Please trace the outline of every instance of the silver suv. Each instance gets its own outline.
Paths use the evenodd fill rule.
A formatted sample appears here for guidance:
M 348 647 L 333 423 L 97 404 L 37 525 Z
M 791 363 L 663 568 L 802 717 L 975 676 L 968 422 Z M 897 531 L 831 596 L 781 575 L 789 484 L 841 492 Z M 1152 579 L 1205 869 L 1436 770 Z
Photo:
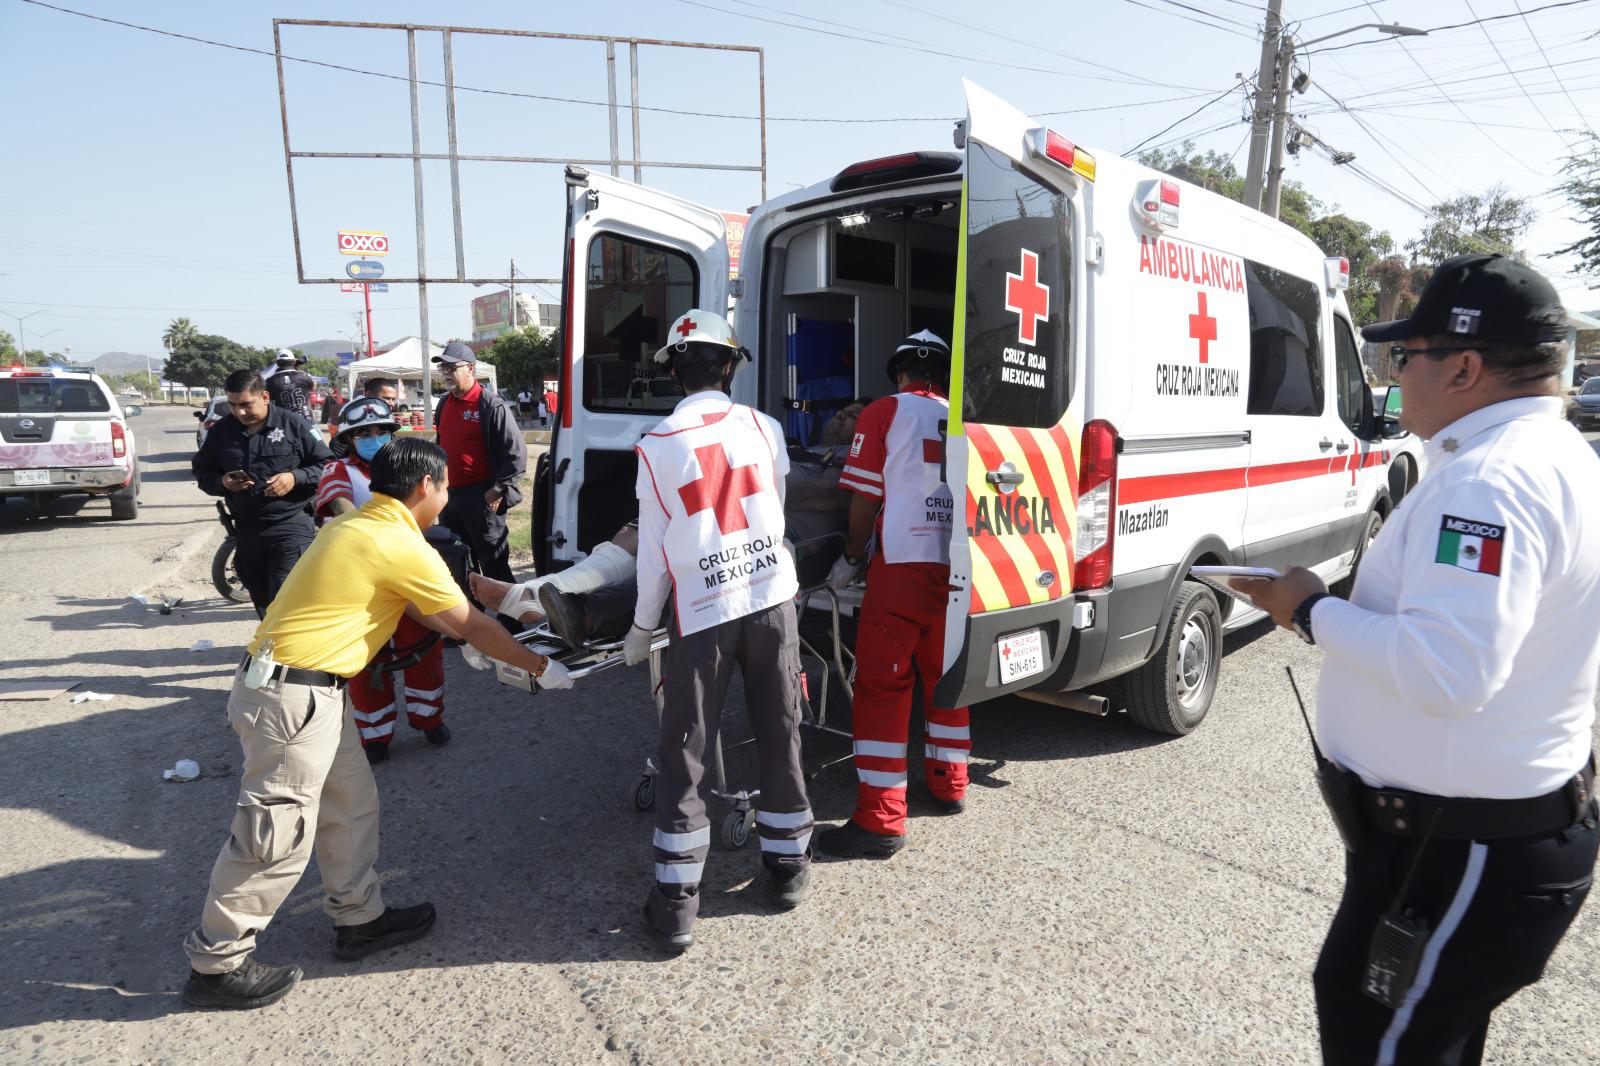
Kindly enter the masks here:
M 101 378 L 90 367 L 10 367 L 0 367 L 0 501 L 11 496 L 31 496 L 42 506 L 61 495 L 82 493 L 109 498 L 113 518 L 127 520 L 137 517 L 140 482 L 135 436 L 126 419 L 141 413 L 137 404 L 123 408 Z

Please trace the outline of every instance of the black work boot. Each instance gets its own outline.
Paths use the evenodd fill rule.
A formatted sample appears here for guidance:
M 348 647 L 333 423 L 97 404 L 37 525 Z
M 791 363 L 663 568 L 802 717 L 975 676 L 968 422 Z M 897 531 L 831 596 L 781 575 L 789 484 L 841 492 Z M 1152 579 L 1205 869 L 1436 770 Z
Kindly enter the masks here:
M 768 897 L 773 904 L 781 909 L 788 910 L 798 906 L 807 893 L 810 873 L 810 854 L 808 848 L 806 864 L 798 867 L 768 867 L 767 872 Z
M 389 907 L 377 918 L 361 925 L 336 927 L 335 957 L 346 960 L 360 959 L 381 950 L 418 939 L 430 930 L 436 920 L 436 910 L 430 902 L 402 908 Z
M 649 905 L 647 902 L 642 913 L 646 934 L 655 949 L 665 954 L 678 955 L 692 947 L 695 941 L 692 931 L 673 933 L 663 931 L 656 927 L 650 915 Z
M 363 750 L 369 765 L 376 765 L 387 761 L 389 752 L 387 743 L 374 743 L 363 746 Z
M 904 845 L 905 839 L 903 835 L 882 834 L 866 830 L 851 820 L 840 825 L 823 830 L 814 839 L 818 849 L 830 855 L 847 858 L 869 858 L 884 859 L 895 855 Z
M 183 1000 L 193 1007 L 213 1009 L 253 1009 L 267 1006 L 280 1000 L 296 986 L 304 974 L 298 965 L 269 966 L 258 963 L 252 956 L 247 956 L 243 963 L 233 971 L 219 974 L 202 974 L 192 970 L 183 991 Z
M 584 609 L 584 596 L 565 593 L 557 589 L 548 581 L 539 587 L 539 602 L 550 628 L 561 641 L 571 647 L 581 647 L 588 641 L 588 631 Z
M 438 747 L 446 746 L 451 741 L 451 732 L 446 724 L 442 723 L 431 729 L 423 730 L 424 735 L 429 744 Z
M 962 813 L 966 806 L 965 798 L 948 799 L 939 796 L 926 787 L 924 793 L 927 799 L 941 815 L 953 815 Z

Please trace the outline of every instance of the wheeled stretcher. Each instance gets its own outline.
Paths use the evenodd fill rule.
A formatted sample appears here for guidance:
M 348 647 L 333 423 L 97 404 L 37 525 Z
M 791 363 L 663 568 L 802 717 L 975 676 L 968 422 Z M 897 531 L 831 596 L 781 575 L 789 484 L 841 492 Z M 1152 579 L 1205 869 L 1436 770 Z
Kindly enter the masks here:
M 840 595 L 827 584 L 827 573 L 843 549 L 843 534 L 830 534 L 792 545 L 802 588 L 794 599 L 800 620 L 799 649 L 802 668 L 801 724 L 804 728 L 850 740 L 851 730 L 833 725 L 829 715 L 831 682 L 836 681 L 848 700 L 853 700 L 854 655 L 843 639 Z M 575 682 L 623 664 L 623 637 L 602 637 L 574 647 L 562 641 L 547 622 L 517 634 L 516 639 L 538 654 L 552 657 L 566 666 Z M 724 746 L 720 728 L 713 746 L 711 795 L 732 805 L 719 824 L 719 839 L 724 848 L 741 848 L 754 833 L 756 789 L 729 787 L 723 753 L 753 743 L 752 737 Z M 654 631 L 649 661 L 650 689 L 659 718 L 663 707 L 661 661 L 670 636 L 666 626 Z M 658 768 L 649 757 L 632 791 L 632 803 L 641 812 L 653 808 Z M 526 670 L 496 661 L 496 679 L 509 687 L 535 694 L 540 690 Z M 815 642 L 807 633 L 808 612 L 816 609 L 828 628 Z M 853 756 L 850 751 L 824 762 L 807 774 L 808 780 Z

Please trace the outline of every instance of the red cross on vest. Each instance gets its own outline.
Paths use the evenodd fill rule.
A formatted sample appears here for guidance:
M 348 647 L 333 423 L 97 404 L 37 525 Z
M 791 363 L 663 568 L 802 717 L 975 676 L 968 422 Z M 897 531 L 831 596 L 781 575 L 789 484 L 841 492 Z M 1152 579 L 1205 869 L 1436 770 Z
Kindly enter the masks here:
M 719 530 L 724 535 L 750 528 L 741 501 L 764 490 L 759 467 L 753 464 L 734 468 L 729 466 L 725 452 L 720 444 L 711 444 L 695 449 L 695 455 L 702 472 L 701 478 L 684 485 L 678 490 L 687 514 L 691 516 L 708 509 L 713 509 Z
M 1020 274 L 1007 273 L 1005 310 L 1019 314 L 1018 333 L 1019 343 L 1036 345 L 1038 324 L 1048 319 L 1050 302 L 1050 288 L 1038 282 L 1039 258 L 1037 253 L 1023 248 L 1021 252 Z
M 698 328 L 698 324 L 687 317 L 685 317 L 678 327 L 677 331 L 683 337 L 687 337 L 694 329 Z
M 942 457 L 941 440 L 937 439 L 923 439 L 923 463 L 938 465 L 941 461 Z
M 1199 340 L 1199 361 L 1203 364 L 1208 362 L 1209 344 L 1217 339 L 1217 318 L 1208 316 L 1207 309 L 1207 295 L 1203 291 L 1198 293 L 1198 313 L 1188 316 L 1190 332 L 1190 338 Z

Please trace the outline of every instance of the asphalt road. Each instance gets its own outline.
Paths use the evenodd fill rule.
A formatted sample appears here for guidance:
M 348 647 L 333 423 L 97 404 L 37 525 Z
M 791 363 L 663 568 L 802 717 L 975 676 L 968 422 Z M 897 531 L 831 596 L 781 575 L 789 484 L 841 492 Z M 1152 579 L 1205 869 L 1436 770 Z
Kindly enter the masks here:
M 402 725 L 390 762 L 376 770 L 384 804 L 383 886 L 391 903 L 433 899 L 442 915 L 430 938 L 353 965 L 335 961 L 313 869 L 262 939 L 262 959 L 303 963 L 307 982 L 274 1008 L 228 1016 L 188 1011 L 178 997 L 186 965 L 178 944 L 197 914 L 211 860 L 227 833 L 240 755 L 224 716 L 225 686 L 255 620 L 247 607 L 219 604 L 205 581 L 216 528 L 208 501 L 186 481 L 193 419 L 158 407 L 137 423 L 146 464 L 144 509 L 136 523 L 110 523 L 103 502 L 43 523 L 0 513 L 6 568 L 0 676 L 77 680 L 111 701 L 0 704 L 0 1062 L 526 1062 L 1311 1063 L 1317 1058 L 1309 974 L 1339 886 L 1342 852 L 1311 781 L 1308 741 L 1282 675 L 1286 663 L 1313 693 L 1319 656 L 1288 635 L 1257 628 L 1231 639 L 1216 707 L 1198 733 L 1177 740 L 1015 699 L 975 708 L 972 805 L 959 819 L 914 812 L 908 849 L 889 863 L 818 862 L 810 901 L 790 915 L 770 914 L 752 889 L 757 853 L 712 850 L 698 945 L 680 960 L 660 961 L 641 945 L 639 910 L 650 883 L 649 817 L 634 812 L 629 795 L 652 739 L 653 715 L 640 671 L 611 671 L 566 694 L 520 695 L 448 659 L 447 715 L 457 739 L 438 751 Z M 1600 912 L 1591 902 L 1538 984 L 1501 1009 L 1488 1039 L 1491 1062 L 1525 1064 L 1600 1060 Z M 812 790 L 819 819 L 846 817 L 855 791 L 848 764 L 822 773 Z M 133 591 L 186 597 L 170 616 L 128 604 Z M 193 784 L 165 784 L 160 771 L 187 756 L 206 770 Z M 845 753 L 845 741 L 809 735 L 811 764 Z M 747 750 L 730 756 L 731 773 L 748 782 L 753 766 Z

